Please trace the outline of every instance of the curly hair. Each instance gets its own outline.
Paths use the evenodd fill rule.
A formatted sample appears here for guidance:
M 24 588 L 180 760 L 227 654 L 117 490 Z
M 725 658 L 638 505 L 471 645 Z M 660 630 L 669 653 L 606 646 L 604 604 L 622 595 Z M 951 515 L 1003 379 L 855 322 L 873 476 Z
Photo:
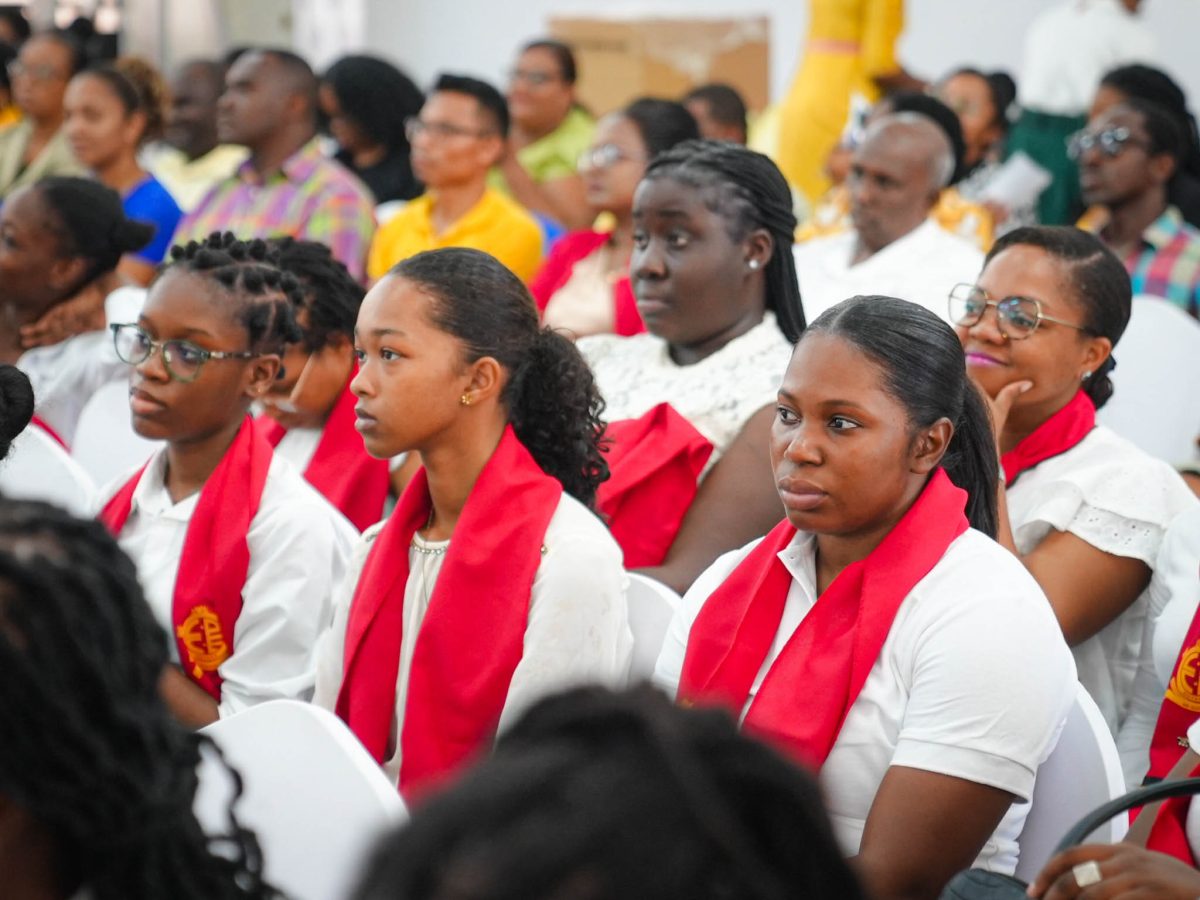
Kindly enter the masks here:
M 334 257 L 328 246 L 319 242 L 302 241 L 287 236 L 268 240 L 268 244 L 277 252 L 279 268 L 296 279 L 299 285 L 300 303 L 295 309 L 307 311 L 308 325 L 303 329 L 305 349 L 312 352 L 329 345 L 335 336 L 340 335 L 352 340 L 357 317 L 364 295 L 364 289 L 349 273 L 345 265 Z
M 107 84 L 121 103 L 127 116 L 139 111 L 145 117 L 145 125 L 138 141 L 139 145 L 161 138 L 164 132 L 167 101 L 167 89 L 161 74 L 147 61 L 139 57 L 121 57 L 109 64 L 101 64 L 86 69 L 83 75 L 99 78 Z
M 495 258 L 481 251 L 465 248 L 449 248 L 422 252 L 399 263 L 389 273 L 415 283 L 434 297 L 434 325 L 463 342 L 469 363 L 486 356 L 494 357 L 510 374 L 502 396 L 516 435 L 545 472 L 561 482 L 566 492 L 589 507 L 594 507 L 596 488 L 609 477 L 609 469 L 601 451 L 603 402 L 591 372 L 572 342 L 557 332 L 540 327 L 536 306 L 523 282 Z
M 277 896 L 264 882 L 257 839 L 230 814 L 228 834 L 206 837 L 192 810 L 201 748 L 212 743 L 183 727 L 169 714 L 157 687 L 168 658 L 163 634 L 141 592 L 134 565 L 99 522 L 77 519 L 44 503 L 4 501 L 0 502 L 0 694 L 0 795 L 29 815 L 52 839 L 54 869 L 70 892 L 82 885 L 98 900 L 134 897 L 217 898 L 263 898 Z
M 361 128 L 367 136 L 392 151 L 401 151 L 406 157 L 410 150 L 405 130 L 405 120 L 419 113 L 425 99 L 420 90 L 407 75 L 387 61 L 367 55 L 351 55 L 340 58 L 329 67 L 322 79 L 332 90 L 343 113 Z
M 280 353 L 287 344 L 300 342 L 304 337 L 292 311 L 303 304 L 304 300 L 298 281 L 280 268 L 278 253 L 264 240 L 241 241 L 229 232 L 213 232 L 204 241 L 172 246 L 170 254 L 172 262 L 161 272 L 159 278 L 178 270 L 210 280 L 221 289 L 232 305 L 235 318 L 248 331 L 250 349 L 257 353 Z

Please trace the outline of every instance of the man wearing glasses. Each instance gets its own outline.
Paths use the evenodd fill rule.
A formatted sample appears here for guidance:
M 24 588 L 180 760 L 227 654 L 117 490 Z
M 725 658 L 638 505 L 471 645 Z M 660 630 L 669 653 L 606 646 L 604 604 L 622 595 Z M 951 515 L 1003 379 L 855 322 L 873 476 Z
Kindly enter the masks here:
M 422 251 L 451 246 L 476 248 L 494 256 L 526 282 L 536 273 L 542 257 L 542 233 L 535 219 L 522 207 L 487 184 L 488 172 L 503 157 L 510 120 L 505 100 L 494 87 L 477 79 L 447 74 L 440 77 L 419 115 L 407 122 L 413 172 L 427 187 L 427 193 L 412 201 L 378 231 L 369 253 L 368 274 L 373 281 L 381 277 L 395 264 Z
M 1184 137 L 1175 118 L 1166 110 L 1147 100 L 1131 99 L 1096 116 L 1085 129 L 1072 136 L 1067 152 L 1079 164 L 1082 195 L 1089 208 L 1078 225 L 1096 234 L 1124 263 L 1131 277 L 1134 295 L 1147 294 L 1167 299 L 1194 316 L 1200 316 L 1200 232 L 1185 222 L 1179 210 L 1168 202 L 1168 190 L 1183 153 Z

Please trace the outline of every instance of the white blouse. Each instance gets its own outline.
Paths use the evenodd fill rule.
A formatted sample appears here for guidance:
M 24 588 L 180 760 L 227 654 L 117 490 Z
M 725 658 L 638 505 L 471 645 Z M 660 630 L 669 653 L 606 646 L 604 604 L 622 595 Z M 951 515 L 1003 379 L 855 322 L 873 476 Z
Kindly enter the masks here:
M 544 540 L 545 551 L 534 579 L 522 657 L 512 676 L 500 721 L 501 730 L 536 700 L 573 686 L 597 682 L 620 688 L 627 679 L 633 644 L 626 599 L 627 583 L 620 550 L 600 520 L 578 501 L 564 493 L 549 523 Z M 416 536 L 409 550 L 409 577 L 405 587 L 403 634 L 396 692 L 396 709 L 389 741 L 390 753 L 383 770 L 394 783 L 398 782 L 401 763 L 399 736 L 404 716 L 409 676 L 416 642 L 449 542 L 430 543 Z M 345 637 L 352 598 L 371 546 L 385 522 L 366 530 L 354 552 L 349 575 L 338 594 L 332 627 L 323 635 L 318 650 L 316 685 L 313 702 L 334 711 L 343 676 Z
M 222 717 L 270 699 L 309 699 L 314 681 L 314 652 L 317 640 L 331 619 L 333 591 L 344 575 L 358 531 L 302 478 L 287 461 L 277 456 L 272 460 L 258 510 L 246 535 L 251 559 L 243 592 L 244 604 L 233 631 L 233 652 L 218 670 L 223 680 L 219 710 Z M 174 588 L 187 529 L 199 500 L 199 492 L 173 504 L 165 484 L 166 451 L 160 450 L 152 459 L 133 494 L 131 513 L 117 541 L 137 566 L 142 588 L 169 645 L 172 661 L 179 662 L 172 615 Z M 128 479 L 129 475 L 109 485 L 102 493 L 106 503 Z
M 780 330 L 773 312 L 766 311 L 761 323 L 709 356 L 691 365 L 681 366 L 672 361 L 666 341 L 648 333 L 627 337 L 603 334 L 582 339 L 576 344 L 589 364 L 606 403 L 605 419 L 612 422 L 640 417 L 656 405 L 667 402 L 714 445 L 705 473 L 718 461 L 749 420 L 760 409 L 774 403 L 793 347 Z
M 1075 447 L 1024 472 L 1007 491 L 1008 512 L 1017 549 L 1023 555 L 1031 552 L 1052 530 L 1069 532 L 1109 555 L 1139 559 L 1153 570 L 1166 529 L 1179 514 L 1197 505 L 1197 500 L 1174 469 L 1102 426 L 1097 426 Z M 1094 698 L 1115 736 L 1128 713 L 1135 672 L 1139 661 L 1150 593 L 1148 587 L 1129 608 L 1094 636 L 1073 648 L 1080 680 Z
M 850 712 L 818 777 L 839 843 L 846 856 L 857 854 L 873 800 L 888 769 L 894 765 L 940 773 L 999 788 L 1026 802 L 1031 795 L 1036 769 L 1052 751 L 1077 691 L 1072 658 L 1042 590 L 1016 558 L 981 533 L 970 529 L 951 543 L 944 556 L 904 599 L 879 656 Z M 696 581 L 671 622 L 656 668 L 654 681 L 673 695 L 677 692 L 691 626 L 706 600 L 753 548 L 754 543 L 723 556 Z M 802 531 L 778 556 L 793 577 L 777 636 L 753 686 L 744 713 L 784 645 L 816 603 L 816 540 Z M 1018 837 L 1029 807 L 1025 802 L 1014 802 L 973 865 L 1010 875 L 1016 868 Z

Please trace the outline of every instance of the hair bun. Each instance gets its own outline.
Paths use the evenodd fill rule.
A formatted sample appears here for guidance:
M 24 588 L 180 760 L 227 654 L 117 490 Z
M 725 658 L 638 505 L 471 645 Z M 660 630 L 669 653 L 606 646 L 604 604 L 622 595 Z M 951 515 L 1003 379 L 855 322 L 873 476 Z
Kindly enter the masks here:
M 11 443 L 29 424 L 34 413 L 35 401 L 33 389 L 29 378 L 19 369 L 11 365 L 0 365 L 0 460 L 8 454 Z
M 113 248 L 124 254 L 142 249 L 153 239 L 157 226 L 136 220 L 126 219 L 115 226 L 111 232 Z

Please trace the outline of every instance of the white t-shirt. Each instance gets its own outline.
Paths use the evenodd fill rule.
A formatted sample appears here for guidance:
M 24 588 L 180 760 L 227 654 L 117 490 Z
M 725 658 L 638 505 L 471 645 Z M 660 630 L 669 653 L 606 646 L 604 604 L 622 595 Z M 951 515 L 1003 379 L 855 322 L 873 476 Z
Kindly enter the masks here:
M 793 250 L 800 291 L 807 321 L 811 323 L 824 311 L 846 299 L 859 295 L 891 296 L 920 304 L 948 322 L 948 294 L 957 283 L 975 283 L 983 266 L 983 255 L 975 246 L 927 219 L 917 228 L 858 263 L 851 265 L 858 236 L 853 230 L 796 244 Z
M 715 464 L 757 411 L 774 402 L 793 347 L 778 327 L 774 314 L 768 310 L 759 324 L 701 361 L 683 367 L 672 361 L 666 341 L 648 333 L 628 337 L 600 335 L 582 339 L 576 344 L 591 368 L 606 404 L 605 419 L 610 422 L 638 418 L 660 403 L 668 403 L 714 445 L 705 473 Z
M 549 523 L 544 540 L 544 552 L 533 583 L 522 658 L 514 671 L 499 723 L 502 730 L 534 701 L 572 686 L 598 682 L 620 688 L 627 679 L 633 644 L 626 599 L 627 583 L 620 550 L 598 518 L 575 499 L 564 493 Z M 399 740 L 407 696 L 408 681 L 416 642 L 449 542 L 429 543 L 416 536 L 409 552 L 409 577 L 405 587 L 403 635 L 396 693 L 396 711 L 388 746 L 393 748 L 383 770 L 393 782 L 398 782 L 402 756 Z M 353 593 L 373 542 L 385 523 L 380 523 L 365 531 L 355 550 L 348 576 L 338 594 L 332 627 L 322 637 L 318 651 L 316 687 L 312 702 L 334 711 L 343 676 L 345 636 Z
M 846 855 L 857 854 L 871 805 L 889 766 L 898 765 L 948 775 L 999 788 L 1026 802 L 1031 795 L 1036 769 L 1052 751 L 1077 691 L 1074 664 L 1043 592 L 1019 561 L 983 534 L 970 529 L 951 543 L 944 556 L 903 601 L 879 656 L 850 711 L 818 778 L 839 844 Z M 693 585 L 670 624 L 653 680 L 674 695 L 679 683 L 690 629 L 704 602 L 753 548 L 753 544 L 720 557 Z M 778 556 L 793 577 L 777 636 L 752 688 L 746 709 L 783 647 L 816 601 L 816 540 L 802 531 Z M 973 865 L 1009 874 L 1016 869 L 1018 837 L 1029 806 L 1014 802 Z
M 96 488 L 91 478 L 63 448 L 41 429 L 31 424 L 12 442 L 8 456 L 0 464 L 0 495 L 17 499 L 38 500 L 54 504 L 77 516 L 89 517 L 94 513 Z
M 1026 33 L 1023 64 L 1018 82 L 1020 102 L 1027 109 L 1059 115 L 1075 116 L 1087 112 L 1103 74 L 1123 64 L 1135 62 L 1156 63 L 1155 41 L 1149 29 L 1118 0 L 1063 0 L 1040 14 L 1031 24 Z
M 218 670 L 223 680 L 219 710 L 223 717 L 269 699 L 309 699 L 314 681 L 314 652 L 317 640 L 331 619 L 333 591 L 343 578 L 358 531 L 302 478 L 286 460 L 276 456 L 272 460 L 258 510 L 246 535 L 251 559 L 243 593 L 244 604 L 233 630 L 233 653 Z M 169 642 L 172 660 L 179 662 L 172 617 L 174 587 L 188 525 L 199 500 L 200 492 L 173 504 L 165 485 L 165 450 L 158 451 L 152 459 L 133 494 L 131 513 L 117 541 L 135 562 L 146 597 Z M 102 493 L 106 503 L 127 480 L 127 476 L 109 485 Z
M 1023 555 L 1032 552 L 1052 530 L 1069 532 L 1107 554 L 1138 559 L 1153 569 L 1166 529 L 1178 515 L 1196 506 L 1198 502 L 1179 475 L 1166 463 L 1154 458 L 1103 426 L 1097 426 L 1075 447 L 1024 472 L 1007 491 L 1008 512 L 1017 550 Z M 1116 619 L 1091 638 L 1073 648 L 1081 682 L 1095 700 L 1115 737 L 1128 711 L 1143 638 L 1150 589 L 1146 590 Z

